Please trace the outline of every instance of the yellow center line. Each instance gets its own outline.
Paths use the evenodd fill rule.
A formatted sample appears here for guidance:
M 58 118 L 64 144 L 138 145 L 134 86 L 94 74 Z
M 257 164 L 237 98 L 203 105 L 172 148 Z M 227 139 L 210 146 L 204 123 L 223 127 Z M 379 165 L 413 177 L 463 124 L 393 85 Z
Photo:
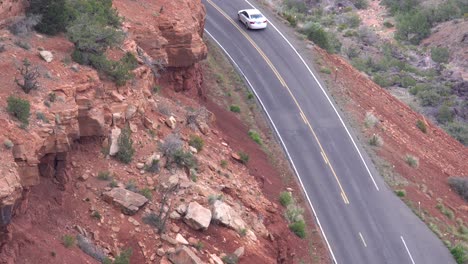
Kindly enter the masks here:
M 319 147 L 326 164 L 328 165 L 340 189 L 342 197 L 345 203 L 345 204 L 349 204 L 349 200 L 331 164 L 315 132 L 307 118 L 304 112 L 300 106 L 296 98 L 276 68 L 269 59 L 248 34 L 238 26 L 238 24 L 230 17 L 218 6 L 210 0 L 206 1 L 212 6 L 232 24 L 251 44 L 259 53 L 272 70 L 280 82 L 287 90 L 299 110 L 300 115 L 309 128 L 313 135 Z

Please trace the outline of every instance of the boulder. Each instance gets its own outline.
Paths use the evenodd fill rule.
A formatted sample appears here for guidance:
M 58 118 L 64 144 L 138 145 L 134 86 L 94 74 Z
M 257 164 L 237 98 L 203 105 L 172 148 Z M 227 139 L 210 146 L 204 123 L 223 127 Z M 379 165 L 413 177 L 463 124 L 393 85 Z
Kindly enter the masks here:
M 112 156 L 116 155 L 119 150 L 118 141 L 119 138 L 121 133 L 121 129 L 116 127 L 111 130 L 110 141 L 109 155 Z
M 214 203 L 212 208 L 213 220 L 216 220 L 225 225 L 237 231 L 247 228 L 245 223 L 237 212 L 234 210 L 227 204 L 217 199 Z
M 179 232 L 176 236 L 175 240 L 179 243 L 184 245 L 188 245 L 189 243 Z
M 51 52 L 49 51 L 44 50 L 39 52 L 40 56 L 47 62 L 49 63 L 52 62 L 53 58 L 53 56 Z
M 174 129 L 176 126 L 177 121 L 176 120 L 174 116 L 170 116 L 169 118 L 165 120 L 165 124 L 172 129 Z
M 204 262 L 189 248 L 185 246 L 181 246 L 176 249 L 175 252 L 169 255 L 169 259 L 172 263 L 177 264 L 203 264 Z
M 148 202 L 148 199 L 142 195 L 122 188 L 113 188 L 112 190 L 103 193 L 103 199 L 107 202 L 115 205 L 121 208 L 123 213 L 129 215 L 134 215 L 142 206 Z
M 241 258 L 244 254 L 245 249 L 244 248 L 242 245 L 241 247 L 237 248 L 234 252 L 233 254 L 237 256 L 239 258 Z
M 133 118 L 137 111 L 137 107 L 135 105 L 129 104 L 127 107 L 126 111 L 125 112 L 125 119 L 127 120 L 131 120 Z
M 185 217 L 184 218 L 185 223 L 191 227 L 196 230 L 206 230 L 211 222 L 212 214 L 210 210 L 202 206 L 196 202 L 191 202 L 188 206 Z

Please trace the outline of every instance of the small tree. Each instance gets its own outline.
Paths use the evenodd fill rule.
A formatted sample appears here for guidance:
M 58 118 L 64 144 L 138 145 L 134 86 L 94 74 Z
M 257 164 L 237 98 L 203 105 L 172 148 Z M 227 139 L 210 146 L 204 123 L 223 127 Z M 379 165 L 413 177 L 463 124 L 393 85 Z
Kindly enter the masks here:
M 20 72 L 23 78 L 23 82 L 21 83 L 16 77 L 15 80 L 16 84 L 21 87 L 24 92 L 28 94 L 31 90 L 35 90 L 39 88 L 39 86 L 37 80 L 40 74 L 39 73 L 37 67 L 35 67 L 31 68 L 31 64 L 28 59 L 24 59 L 23 62 L 23 67 L 22 67 L 18 69 Z
M 119 149 L 116 155 L 116 158 L 120 161 L 127 164 L 131 162 L 133 158 L 135 151 L 133 147 L 133 141 L 131 138 L 131 131 L 128 125 L 126 127 L 122 129 L 121 134 L 118 140 L 118 143 Z
M 438 63 L 447 63 L 449 59 L 449 50 L 446 48 L 433 47 L 431 50 L 431 56 L 432 60 Z
M 427 37 L 430 33 L 430 29 L 431 27 L 428 21 L 426 16 L 421 12 L 410 12 L 398 16 L 397 19 L 398 23 L 397 24 L 397 31 L 394 37 L 399 40 L 406 41 L 410 42 L 411 44 L 418 45 L 423 38 Z
M 160 188 L 161 197 L 160 202 L 160 207 L 157 213 L 151 213 L 143 217 L 143 221 L 148 224 L 156 228 L 159 234 L 164 233 L 166 225 L 167 219 L 169 216 L 169 212 L 172 207 L 172 202 L 171 197 L 177 192 L 179 188 L 178 183 L 166 189 Z

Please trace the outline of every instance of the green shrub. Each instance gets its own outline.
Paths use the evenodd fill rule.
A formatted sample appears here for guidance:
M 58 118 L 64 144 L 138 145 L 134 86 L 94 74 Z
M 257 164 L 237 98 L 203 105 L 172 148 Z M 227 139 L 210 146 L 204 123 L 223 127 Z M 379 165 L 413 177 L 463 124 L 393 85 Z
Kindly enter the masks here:
M 240 113 L 241 110 L 239 106 L 235 105 L 231 105 L 230 108 L 230 110 L 231 112 Z
M 30 109 L 30 105 L 29 101 L 21 99 L 22 98 L 11 96 L 10 95 L 7 99 L 7 111 L 19 120 L 23 125 L 27 126 L 29 123 Z
M 247 164 L 249 160 L 249 155 L 246 153 L 241 151 L 239 152 L 238 153 L 238 154 L 240 158 L 241 163 L 243 164 Z
M 254 94 L 252 92 L 248 92 L 247 95 L 247 99 L 250 100 L 254 98 Z
M 116 158 L 120 161 L 127 164 L 131 162 L 133 158 L 135 151 L 133 147 L 133 141 L 131 138 L 131 131 L 128 125 L 126 127 L 122 129 L 118 141 L 119 150 L 116 154 Z
M 468 202 L 468 177 L 459 177 L 453 176 L 448 178 L 448 182 L 451 188 L 452 188 L 464 199 Z
M 292 223 L 297 222 L 301 220 L 303 220 L 303 215 L 304 209 L 294 203 L 291 203 L 291 204 L 287 206 L 285 214 L 285 216 L 289 223 Z
M 253 130 L 249 130 L 248 133 L 249 137 L 258 144 L 260 145 L 264 145 L 263 144 L 262 140 L 260 136 L 257 132 Z
M 130 248 L 123 251 L 118 255 L 115 257 L 114 264 L 130 264 L 130 258 L 132 254 L 132 249 Z
M 14 145 L 14 144 L 11 140 L 7 139 L 5 139 L 4 143 L 3 143 L 5 148 L 7 149 L 11 149 Z
M 436 118 L 439 123 L 446 124 L 453 121 L 454 119 L 454 114 L 452 109 L 445 104 L 441 105 L 443 106 L 440 106 L 436 115 Z
M 431 26 L 428 21 L 426 16 L 421 12 L 409 12 L 411 13 L 400 14 L 397 18 L 397 30 L 395 34 L 395 38 L 402 41 L 407 41 L 414 45 L 418 45 L 422 39 L 426 38 L 430 34 L 430 30 Z
M 369 140 L 369 144 L 372 146 L 376 146 L 378 147 L 383 145 L 383 140 L 379 135 L 373 134 L 371 138 Z
M 373 77 L 373 81 L 377 84 L 382 87 L 388 87 L 392 85 L 393 85 L 393 80 L 387 76 L 380 74 L 375 74 Z
M 102 215 L 97 211 L 93 211 L 91 215 L 92 217 L 98 220 L 101 220 L 102 219 Z
M 351 28 L 355 28 L 359 27 L 360 23 L 361 23 L 361 19 L 360 19 L 359 15 L 358 15 L 354 13 L 348 13 L 346 16 L 346 25 L 347 25 Z
M 144 168 L 145 171 L 147 172 L 154 173 L 158 173 L 160 171 L 160 167 L 159 160 L 153 159 L 150 166 L 145 165 Z
M 370 112 L 367 112 L 364 120 L 364 124 L 366 128 L 371 128 L 378 124 L 379 120 L 375 115 Z
M 196 168 L 198 164 L 197 160 L 196 159 L 192 154 L 193 153 L 183 151 L 182 149 L 178 149 L 174 154 L 171 159 L 172 159 L 172 162 L 176 164 L 180 167 L 192 168 Z
M 414 87 L 416 84 L 416 80 L 410 76 L 403 76 L 405 77 L 401 78 L 401 86 L 405 88 Z
M 394 24 L 387 20 L 388 21 L 384 21 L 383 25 L 387 28 L 393 28 L 394 26 Z
M 225 255 L 222 259 L 222 261 L 226 264 L 236 264 L 238 263 L 238 259 L 237 255 L 233 254 L 229 254 Z
M 455 216 L 453 211 L 446 207 L 440 202 L 436 205 L 436 208 L 440 210 L 442 214 L 444 214 L 446 216 L 450 219 L 454 219 Z
M 196 135 L 191 135 L 191 137 L 188 143 L 189 143 L 189 145 L 193 147 L 199 152 L 203 149 L 204 143 L 204 141 L 200 136 Z
M 435 89 L 431 88 L 427 88 L 429 89 L 420 90 L 417 92 L 417 96 L 422 106 L 433 106 L 431 107 L 437 106 L 439 105 L 442 99 L 438 92 Z
M 98 174 L 97 179 L 104 181 L 107 181 L 112 179 L 111 173 L 108 171 L 100 171 Z
M 315 44 L 331 53 L 335 52 L 334 51 L 333 46 L 331 45 L 328 33 L 317 23 L 307 23 L 304 27 L 303 29 L 305 34 L 309 40 L 313 41 Z
M 152 198 L 152 192 L 150 188 L 144 187 L 146 188 L 144 188 L 140 190 L 139 189 L 139 193 L 145 197 L 149 200 L 153 199 Z
M 320 67 L 320 72 L 323 73 L 327 74 L 331 74 L 331 70 L 327 68 L 323 67 L 321 69 Z
M 131 179 L 126 183 L 125 188 L 126 189 L 133 192 L 139 192 L 138 186 L 137 186 L 135 181 L 133 180 L 135 179 Z
M 43 121 L 45 123 L 49 123 L 48 119 L 47 118 L 42 112 L 38 111 L 37 113 L 36 111 L 36 119 Z
M 419 164 L 419 162 L 418 158 L 412 155 L 407 154 L 405 157 L 405 160 L 408 165 L 414 168 L 417 168 Z
M 441 63 L 447 63 L 449 60 L 449 50 L 446 48 L 433 47 L 432 49 L 431 47 L 431 57 L 434 62 Z
M 50 35 L 54 35 L 61 32 L 65 31 L 66 26 L 68 22 L 69 16 L 68 6 L 66 0 L 31 0 L 27 9 L 27 13 L 31 14 L 40 15 L 41 19 L 35 28 L 38 32 Z
M 225 160 L 221 160 L 220 162 L 220 166 L 223 168 L 226 168 L 228 164 L 229 163 Z
M 109 187 L 114 188 L 118 186 L 117 180 L 116 182 L 113 178 L 109 184 Z
M 450 250 L 451 253 L 458 264 L 466 264 L 466 262 L 468 259 L 467 250 L 463 245 L 459 244 L 458 244 Z
M 280 193 L 280 195 L 279 200 L 282 206 L 286 207 L 290 205 L 293 201 L 293 198 L 290 192 L 286 191 L 284 191 Z
M 421 120 L 417 120 L 416 125 L 418 128 L 419 129 L 424 133 L 427 133 L 427 128 L 426 123 Z
M 62 236 L 62 241 L 63 245 L 67 248 L 69 248 L 75 245 L 75 237 L 71 235 L 67 235 L 69 234 Z
M 291 231 L 295 233 L 298 237 L 303 238 L 305 238 L 306 234 L 305 229 L 306 228 L 305 221 L 303 220 L 301 220 L 290 224 L 289 227 Z
M 406 191 L 404 190 L 396 190 L 395 192 L 398 197 L 402 197 L 406 196 Z
M 358 9 L 367 9 L 369 4 L 367 0 L 354 0 L 354 6 Z
M 283 0 L 283 4 L 287 9 L 292 10 L 299 13 L 306 13 L 308 10 L 307 6 L 305 2 L 301 0 Z
M 444 125 L 444 129 L 453 137 L 461 143 L 466 146 L 468 145 L 468 126 L 466 123 L 458 122 L 452 122 L 445 126 Z

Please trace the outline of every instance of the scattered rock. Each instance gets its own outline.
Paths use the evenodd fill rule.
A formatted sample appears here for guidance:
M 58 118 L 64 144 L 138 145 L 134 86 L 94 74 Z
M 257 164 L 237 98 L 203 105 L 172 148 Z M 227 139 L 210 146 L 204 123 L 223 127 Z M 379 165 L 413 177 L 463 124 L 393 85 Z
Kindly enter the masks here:
M 165 250 L 161 247 L 157 249 L 156 254 L 161 257 L 164 255 L 165 255 Z
M 86 173 L 84 173 L 77 178 L 81 181 L 86 181 L 90 176 L 89 174 L 85 172 Z
M 53 61 L 53 54 L 49 51 L 44 50 L 39 52 L 40 56 L 47 62 L 49 63 Z
M 212 215 L 211 211 L 209 209 L 205 208 L 196 202 L 191 202 L 188 206 L 186 214 L 184 218 L 185 223 L 191 227 L 196 230 L 200 230 L 201 229 L 205 230 L 208 228 L 211 221 Z
M 131 217 L 130 218 L 129 216 L 128 221 L 134 225 L 135 226 L 139 226 L 140 224 L 138 221 Z
M 139 209 L 141 207 L 148 202 L 148 199 L 142 195 L 122 188 L 113 188 L 111 191 L 103 193 L 103 199 L 107 202 L 119 206 L 124 214 L 132 215 L 136 213 Z
M 210 254 L 211 261 L 212 259 L 214 263 L 215 264 L 224 264 L 224 262 L 220 259 L 222 258 L 220 258 L 215 254 Z
M 184 215 L 186 214 L 187 209 L 187 205 L 185 204 L 180 204 L 178 207 L 177 205 L 176 212 L 183 216 Z
M 149 167 L 152 166 L 154 160 L 155 161 L 159 161 L 161 157 L 160 154 L 154 153 L 153 154 L 149 156 L 146 160 L 145 165 Z
M 172 224 L 171 227 L 171 231 L 175 233 L 179 233 L 180 231 L 180 227 L 175 224 Z
M 137 112 L 137 107 L 131 104 L 129 105 L 128 105 L 126 110 L 125 113 L 125 118 L 126 120 L 130 120 L 134 117 L 136 112 Z
M 185 246 L 181 246 L 175 250 L 175 252 L 169 255 L 169 260 L 173 262 L 171 263 L 178 264 L 203 264 L 202 260 L 189 248 Z
M 223 202 L 219 200 L 216 200 L 213 205 L 212 209 L 213 219 L 218 221 L 223 224 L 237 231 L 247 228 L 245 223 L 236 211 L 233 210 L 230 206 Z
M 190 245 L 194 246 L 198 244 L 199 242 L 199 240 L 193 237 L 189 237 L 188 241 Z
M 162 236 L 161 234 L 161 239 L 164 241 L 168 242 L 169 244 L 176 245 L 178 244 L 178 241 L 176 239 L 172 238 L 165 234 L 163 234 Z
M 136 166 L 136 168 L 141 170 L 142 169 L 146 166 L 145 165 L 144 163 L 137 163 Z
M 189 243 L 179 232 L 176 236 L 175 240 L 179 243 L 184 245 L 188 245 Z
M 235 255 L 239 258 L 241 258 L 244 254 L 245 249 L 244 248 L 243 246 L 242 246 L 238 248 L 234 251 L 234 255 Z
M 176 211 L 174 211 L 170 213 L 169 217 L 172 219 L 176 220 L 181 218 L 181 215 Z
M 232 151 L 231 156 L 232 158 L 237 161 L 241 162 L 242 161 L 240 157 L 237 153 L 233 152 Z
M 165 123 L 169 128 L 174 129 L 176 125 L 177 121 L 176 120 L 173 116 L 170 116 L 169 118 L 165 120 Z
M 192 146 L 189 146 L 189 150 L 192 154 L 196 154 L 198 152 L 196 148 Z
M 116 92 L 115 90 L 111 92 L 111 95 L 114 100 L 115 101 L 119 102 L 123 102 L 125 99 L 125 97 L 117 92 L 117 90 Z

